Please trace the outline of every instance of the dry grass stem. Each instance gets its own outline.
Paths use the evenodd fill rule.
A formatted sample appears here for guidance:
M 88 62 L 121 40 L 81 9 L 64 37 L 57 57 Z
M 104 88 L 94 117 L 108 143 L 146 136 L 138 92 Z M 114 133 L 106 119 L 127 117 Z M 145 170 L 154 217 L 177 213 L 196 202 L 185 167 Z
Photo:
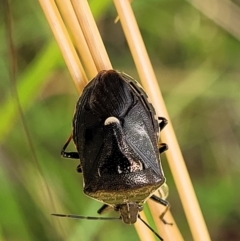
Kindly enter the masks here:
M 158 85 L 155 74 L 154 73 L 148 56 L 135 19 L 132 11 L 131 6 L 127 0 L 114 0 L 115 5 L 126 37 L 135 62 L 136 66 L 144 87 L 152 100 L 154 106 L 155 106 L 157 114 L 167 117 L 169 121 L 167 128 L 163 131 L 162 136 L 163 141 L 169 145 L 169 151 L 167 151 L 167 156 L 172 173 L 186 214 L 191 231 L 195 241 L 208 241 L 210 239 L 199 205 L 184 161 L 176 137 L 167 111 L 161 94 Z M 166 224 L 164 228 L 169 228 Z
M 41 6 L 47 19 L 50 26 L 57 42 L 61 50 L 63 56 L 68 68 L 73 80 L 74 80 L 76 87 L 79 92 L 83 89 L 87 81 L 86 75 L 84 73 L 83 68 L 79 60 L 78 56 L 69 36 L 65 26 L 62 20 L 58 10 L 54 1 L 52 0 L 39 0 Z
M 74 41 L 74 45 L 75 45 L 78 51 L 80 56 L 82 56 L 81 61 L 83 65 L 89 79 L 92 79 L 97 71 L 96 67 L 93 60 L 84 36 L 80 27 L 74 10 L 70 1 L 58 0 L 56 0 L 58 8 L 59 8 L 64 21 L 65 22 L 69 30 L 70 31 Z
M 84 35 L 95 64 L 98 71 L 106 69 L 112 69 L 112 66 L 108 56 L 100 35 L 97 27 L 93 17 L 87 1 L 85 0 L 71 0 L 73 6 L 77 16 L 79 23 Z

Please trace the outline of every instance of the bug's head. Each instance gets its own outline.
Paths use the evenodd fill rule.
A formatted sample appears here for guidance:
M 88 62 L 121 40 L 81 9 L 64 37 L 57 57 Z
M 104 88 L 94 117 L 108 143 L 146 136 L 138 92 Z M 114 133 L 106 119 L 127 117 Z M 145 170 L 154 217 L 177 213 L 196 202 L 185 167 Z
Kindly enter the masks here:
M 117 210 L 115 211 L 119 211 L 121 217 L 123 222 L 127 224 L 134 224 L 137 220 L 139 211 L 142 211 L 142 206 L 134 202 L 126 202 L 128 203 L 118 205 L 115 209 Z

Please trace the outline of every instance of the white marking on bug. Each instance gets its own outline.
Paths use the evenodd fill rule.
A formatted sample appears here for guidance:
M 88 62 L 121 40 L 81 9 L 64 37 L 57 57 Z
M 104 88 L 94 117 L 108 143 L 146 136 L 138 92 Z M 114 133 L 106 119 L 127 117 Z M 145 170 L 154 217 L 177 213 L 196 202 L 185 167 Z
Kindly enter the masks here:
M 112 117 L 109 117 L 105 120 L 104 125 L 108 125 L 113 123 L 117 123 L 120 124 L 120 122 L 116 117 L 110 116 Z
M 121 168 L 119 167 L 121 166 L 117 166 L 118 168 L 118 170 L 117 170 L 120 175 L 122 172 Z
M 99 177 L 101 177 L 100 170 L 98 167 L 98 173 Z

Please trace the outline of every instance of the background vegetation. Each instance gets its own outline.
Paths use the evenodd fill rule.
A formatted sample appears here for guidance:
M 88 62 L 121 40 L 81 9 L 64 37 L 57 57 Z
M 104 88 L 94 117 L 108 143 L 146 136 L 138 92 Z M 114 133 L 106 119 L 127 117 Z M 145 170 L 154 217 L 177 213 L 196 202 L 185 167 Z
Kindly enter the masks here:
M 120 222 L 60 220 L 49 215 L 51 212 L 80 214 L 94 217 L 101 204 L 86 197 L 82 192 L 82 176 L 75 171 L 78 161 L 65 160 L 60 157 L 60 151 L 71 130 L 71 121 L 78 95 L 40 7 L 37 1 L 26 0 L 22 1 L 12 0 L 11 4 L 14 26 L 13 37 L 17 52 L 18 68 L 18 77 L 17 82 L 20 99 L 38 162 L 36 163 L 15 104 L 15 96 L 11 95 L 11 82 L 9 76 L 9 54 L 7 50 L 3 17 L 1 12 L 0 31 L 1 46 L 0 73 L 1 102 L 0 115 L 0 159 L 1 163 L 0 174 L 0 240 L 13 240 L 49 240 L 138 240 L 135 229 Z M 147 48 L 156 72 L 190 175 L 212 239 L 220 241 L 227 240 L 235 241 L 240 240 L 240 203 L 239 199 L 240 165 L 239 127 L 240 113 L 240 46 L 239 39 L 235 38 L 201 13 L 185 0 L 147 0 L 137 0 L 132 4 Z M 91 5 L 111 60 L 115 69 L 123 70 L 138 79 L 131 56 L 119 23 L 114 24 L 116 13 L 113 4 L 110 0 L 101 1 L 91 0 Z M 178 194 L 166 161 L 164 155 L 162 160 L 170 191 L 169 200 L 172 206 L 172 212 L 186 241 L 192 241 Z

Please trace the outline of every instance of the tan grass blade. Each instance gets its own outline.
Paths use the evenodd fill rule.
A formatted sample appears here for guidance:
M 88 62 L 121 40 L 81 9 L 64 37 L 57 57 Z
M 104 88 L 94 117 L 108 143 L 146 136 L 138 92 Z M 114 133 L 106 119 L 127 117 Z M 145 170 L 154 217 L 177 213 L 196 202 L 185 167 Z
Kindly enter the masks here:
M 95 64 L 98 71 L 106 69 L 112 69 L 112 66 L 108 56 L 100 35 L 90 9 L 87 1 L 85 0 L 71 0 L 73 6 L 77 16 L 79 23 L 84 35 L 93 59 Z
M 52 0 L 39 0 L 41 6 L 47 19 L 50 26 L 61 51 L 68 68 L 74 82 L 78 91 L 81 92 L 87 82 L 87 79 L 82 66 L 80 62 L 77 54 L 71 40 L 69 36 L 66 28 L 60 15 L 56 5 L 54 1 Z
M 169 146 L 169 151 L 167 151 L 167 156 L 169 163 L 185 212 L 193 236 L 195 241 L 209 241 L 210 239 L 194 190 L 179 146 L 175 134 L 159 88 L 158 83 L 151 64 L 146 50 L 130 5 L 127 0 L 114 0 L 115 5 L 126 37 L 135 62 L 136 66 L 144 87 L 152 100 L 154 106 L 158 115 L 166 117 L 169 121 L 168 127 L 163 131 L 162 138 Z
M 71 1 L 68 1 L 56 0 L 57 4 L 63 18 L 64 22 L 67 26 L 71 35 L 73 38 L 74 44 L 76 47 L 78 51 L 80 56 L 82 56 L 81 61 L 83 64 L 85 70 L 90 80 L 91 79 L 92 79 L 97 71 L 96 67 L 93 60 L 84 36 L 82 31 L 79 25 L 79 23 L 71 3 Z

